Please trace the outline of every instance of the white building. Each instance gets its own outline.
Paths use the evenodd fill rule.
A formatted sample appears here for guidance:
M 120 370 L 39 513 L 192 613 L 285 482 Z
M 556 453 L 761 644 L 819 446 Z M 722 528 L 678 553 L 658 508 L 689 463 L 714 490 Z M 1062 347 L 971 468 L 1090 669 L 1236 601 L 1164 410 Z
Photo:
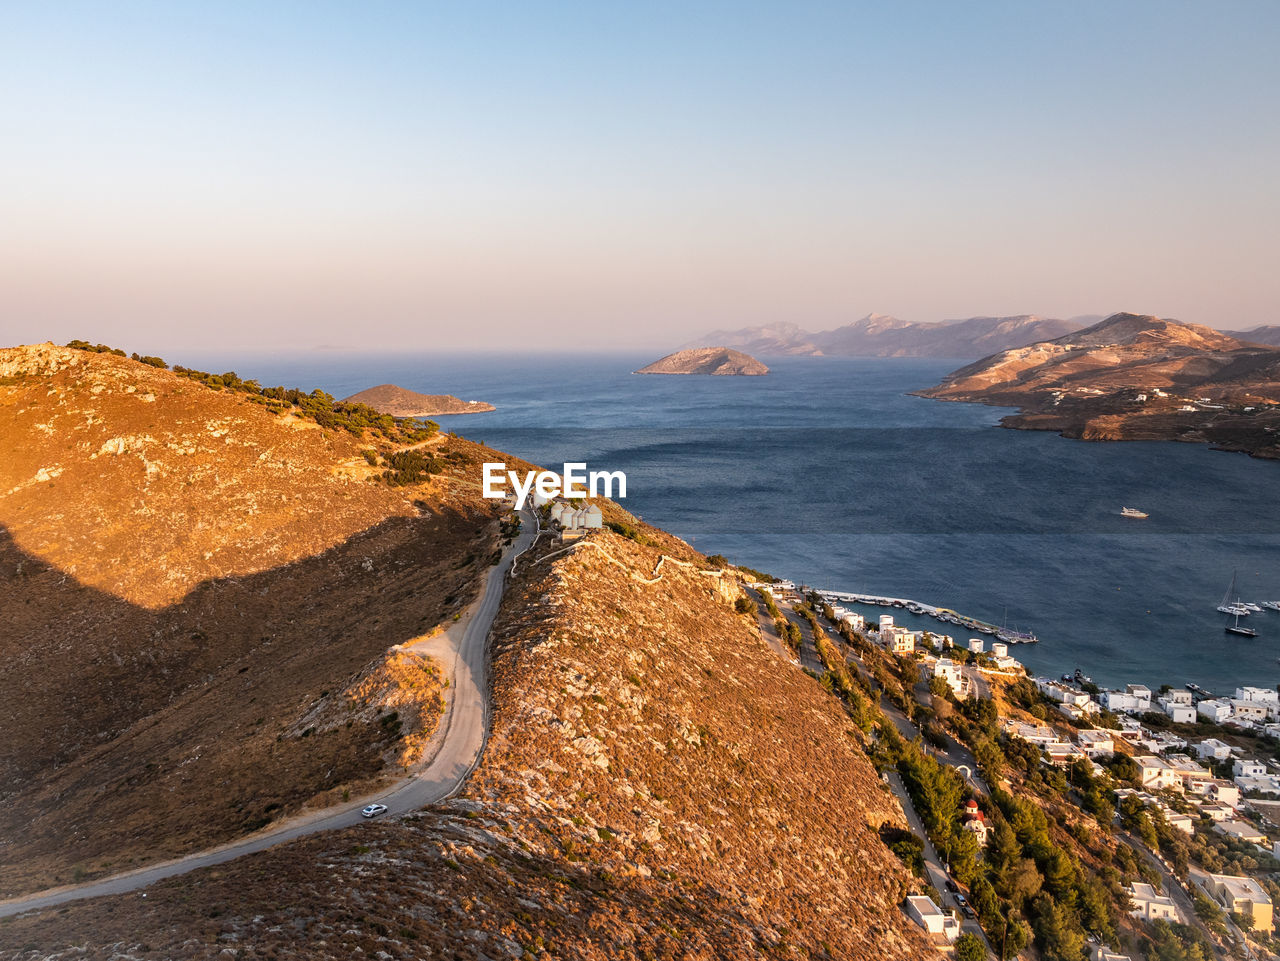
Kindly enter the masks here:
M 964 681 L 962 667 L 959 663 L 941 657 L 935 664 L 933 670 L 933 676 L 943 678 L 952 692 L 959 696 L 963 688 Z
M 855 631 L 862 631 L 865 627 L 865 619 L 862 615 L 855 612 L 847 612 L 840 616 L 841 622 Z
M 985 648 L 985 643 L 983 639 L 979 638 L 970 638 L 967 643 L 968 650 L 972 653 L 979 654 L 984 652 Z
M 1267 774 L 1266 766 L 1262 762 L 1248 758 L 1239 758 L 1234 761 L 1232 770 L 1234 778 L 1245 777 L 1261 777 Z
M 1002 658 L 1008 656 L 1008 645 L 1003 642 L 993 642 L 991 645 L 991 654 L 997 658 Z
M 920 895 L 907 897 L 907 915 L 923 928 L 935 942 L 953 943 L 960 935 L 960 923 L 954 916 L 944 912 L 927 896 Z
M 1232 712 L 1231 704 L 1227 701 L 1215 699 L 1209 699 L 1200 702 L 1197 708 L 1197 713 L 1206 719 L 1215 723 L 1222 723 L 1230 717 Z
M 1234 819 L 1227 819 L 1214 824 L 1214 830 L 1226 836 L 1254 844 L 1265 844 L 1268 840 L 1265 833 L 1248 822 Z
M 1127 691 L 1107 690 L 1100 694 L 1102 704 L 1107 710 L 1117 713 L 1144 713 L 1150 710 L 1150 699 L 1142 700 Z
M 1134 757 L 1134 761 L 1138 765 L 1140 772 L 1140 782 L 1143 787 L 1153 790 L 1160 790 L 1168 788 L 1180 790 L 1182 786 L 1181 776 L 1175 768 L 1162 758 L 1152 755 Z
M 1152 885 L 1135 881 L 1127 890 L 1134 907 L 1130 912 L 1130 916 L 1148 921 L 1163 920 L 1174 922 L 1180 921 L 1174 901 L 1157 892 Z
M 1215 779 L 1210 786 L 1209 797 L 1214 801 L 1235 808 L 1240 805 L 1241 792 L 1239 786 L 1231 781 L 1220 779 Z
M 1175 699 L 1166 695 L 1159 698 L 1158 703 L 1161 709 L 1176 723 L 1194 723 L 1196 715 L 1196 709 L 1189 703 L 1185 703 L 1180 699 Z M 1189 693 L 1187 692 L 1170 692 L 1174 693 Z
M 1247 686 L 1235 690 L 1234 699 L 1273 705 L 1280 705 L 1280 691 Z
M 1194 745 L 1195 753 L 1202 759 L 1224 760 L 1231 756 L 1231 747 L 1217 738 L 1209 738 Z
M 1112 735 L 1100 730 L 1081 730 L 1076 737 L 1077 743 L 1086 756 L 1092 759 L 1101 756 L 1111 756 L 1114 752 L 1114 741 Z
M 894 620 L 893 615 L 883 614 L 879 616 L 879 631 L 883 634 L 885 631 L 894 627 Z
M 1171 689 L 1161 695 L 1159 699 L 1161 703 L 1172 703 L 1188 705 L 1193 705 L 1193 697 L 1191 692 L 1187 690 Z

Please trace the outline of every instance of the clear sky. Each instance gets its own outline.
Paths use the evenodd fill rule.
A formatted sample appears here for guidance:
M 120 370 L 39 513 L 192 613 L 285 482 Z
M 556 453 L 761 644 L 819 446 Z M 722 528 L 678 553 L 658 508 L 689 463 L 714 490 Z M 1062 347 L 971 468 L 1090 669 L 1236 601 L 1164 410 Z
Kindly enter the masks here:
M 1127 309 L 1236 329 L 1280 320 L 1280 2 L 1249 2 L 959 2 L 329 3 L 23 2 L 0 10 L 0 342 L 86 337 L 142 351 L 211 346 L 669 347 L 717 327 L 787 321 L 822 330 L 876 311 L 919 321 L 1016 312 L 1063 316 Z

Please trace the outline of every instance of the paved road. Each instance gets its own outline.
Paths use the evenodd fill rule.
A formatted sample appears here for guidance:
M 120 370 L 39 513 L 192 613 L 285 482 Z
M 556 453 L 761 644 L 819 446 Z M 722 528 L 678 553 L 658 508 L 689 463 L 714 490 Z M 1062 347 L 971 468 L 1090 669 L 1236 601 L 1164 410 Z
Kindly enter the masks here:
M 748 594 L 756 601 L 758 621 L 762 637 L 774 652 L 783 659 L 798 666 L 799 662 L 792 651 L 778 635 L 773 619 L 765 608 L 762 597 L 759 592 L 754 589 L 747 589 Z
M 954 894 L 948 891 L 946 884 L 949 879 L 938 854 L 928 836 L 897 771 L 888 771 L 887 775 L 888 783 L 900 802 L 910 828 L 924 843 L 923 854 L 929 880 L 938 893 L 941 902 L 939 906 L 946 910 L 952 905 L 961 912 L 961 931 L 970 932 L 981 938 L 988 951 L 992 950 L 985 933 L 977 921 L 966 917 Z
M 423 768 L 385 790 L 324 811 L 305 814 L 256 835 L 210 850 L 90 883 L 58 889 L 0 903 L 0 917 L 80 899 L 136 891 L 155 882 L 256 852 L 303 836 L 363 823 L 360 808 L 375 801 L 387 805 L 390 815 L 406 813 L 447 798 L 461 787 L 480 759 L 488 732 L 489 708 L 487 673 L 487 637 L 501 600 L 506 576 L 513 557 L 533 540 L 535 527 L 526 522 L 513 545 L 504 552 L 502 561 L 488 572 L 483 593 L 456 624 L 443 634 L 409 649 L 437 657 L 449 682 L 449 699 L 434 742 L 434 754 Z

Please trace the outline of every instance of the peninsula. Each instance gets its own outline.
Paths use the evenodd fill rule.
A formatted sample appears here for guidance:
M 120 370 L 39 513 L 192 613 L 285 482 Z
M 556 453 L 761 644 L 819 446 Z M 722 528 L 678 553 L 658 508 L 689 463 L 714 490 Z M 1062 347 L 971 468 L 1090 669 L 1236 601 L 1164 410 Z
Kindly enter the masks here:
M 383 384 L 365 390 L 343 399 L 342 403 L 357 403 L 366 405 L 382 413 L 397 417 L 427 417 L 441 415 L 478 413 L 496 410 L 492 404 L 476 401 L 464 401 L 452 395 L 438 395 L 418 393 L 392 384 Z
M 769 373 L 768 367 L 750 355 L 727 347 L 705 347 L 677 351 L 634 372 L 640 374 L 687 374 L 734 376 L 757 376 Z
M 1020 408 L 1000 422 L 1008 428 L 1058 431 L 1064 436 L 1088 440 L 1175 440 L 1208 443 L 1219 449 L 1247 452 L 1259 457 L 1280 459 L 1280 349 L 1240 340 L 1212 328 L 1144 315 L 1118 313 L 1089 328 L 1054 339 L 997 353 L 952 372 L 938 386 L 918 392 L 920 396 Z

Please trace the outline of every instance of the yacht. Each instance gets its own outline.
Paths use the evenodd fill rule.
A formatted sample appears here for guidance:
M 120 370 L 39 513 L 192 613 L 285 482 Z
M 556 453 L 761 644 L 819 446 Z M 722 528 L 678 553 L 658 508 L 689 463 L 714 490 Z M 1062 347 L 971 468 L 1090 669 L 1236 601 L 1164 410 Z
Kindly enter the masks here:
M 1145 519 L 1149 517 L 1149 515 L 1143 511 L 1126 506 L 1121 509 L 1121 515 L 1128 518 Z
M 1250 612 L 1249 608 L 1242 603 L 1236 591 L 1237 573 L 1233 571 L 1232 580 L 1217 610 L 1223 613 L 1238 616 L 1247 616 Z M 1235 601 L 1231 599 L 1235 594 Z
M 1254 602 L 1243 602 L 1242 606 L 1249 610 L 1251 612 L 1256 612 L 1261 613 L 1263 609 Z
M 1280 612 L 1280 601 L 1262 601 L 1261 604 L 1263 607 L 1271 610 Z
M 1234 625 L 1229 625 L 1224 628 L 1226 633 L 1247 637 L 1257 637 L 1258 633 L 1256 630 L 1248 627 L 1241 627 L 1239 624 L 1239 614 L 1237 614 Z

